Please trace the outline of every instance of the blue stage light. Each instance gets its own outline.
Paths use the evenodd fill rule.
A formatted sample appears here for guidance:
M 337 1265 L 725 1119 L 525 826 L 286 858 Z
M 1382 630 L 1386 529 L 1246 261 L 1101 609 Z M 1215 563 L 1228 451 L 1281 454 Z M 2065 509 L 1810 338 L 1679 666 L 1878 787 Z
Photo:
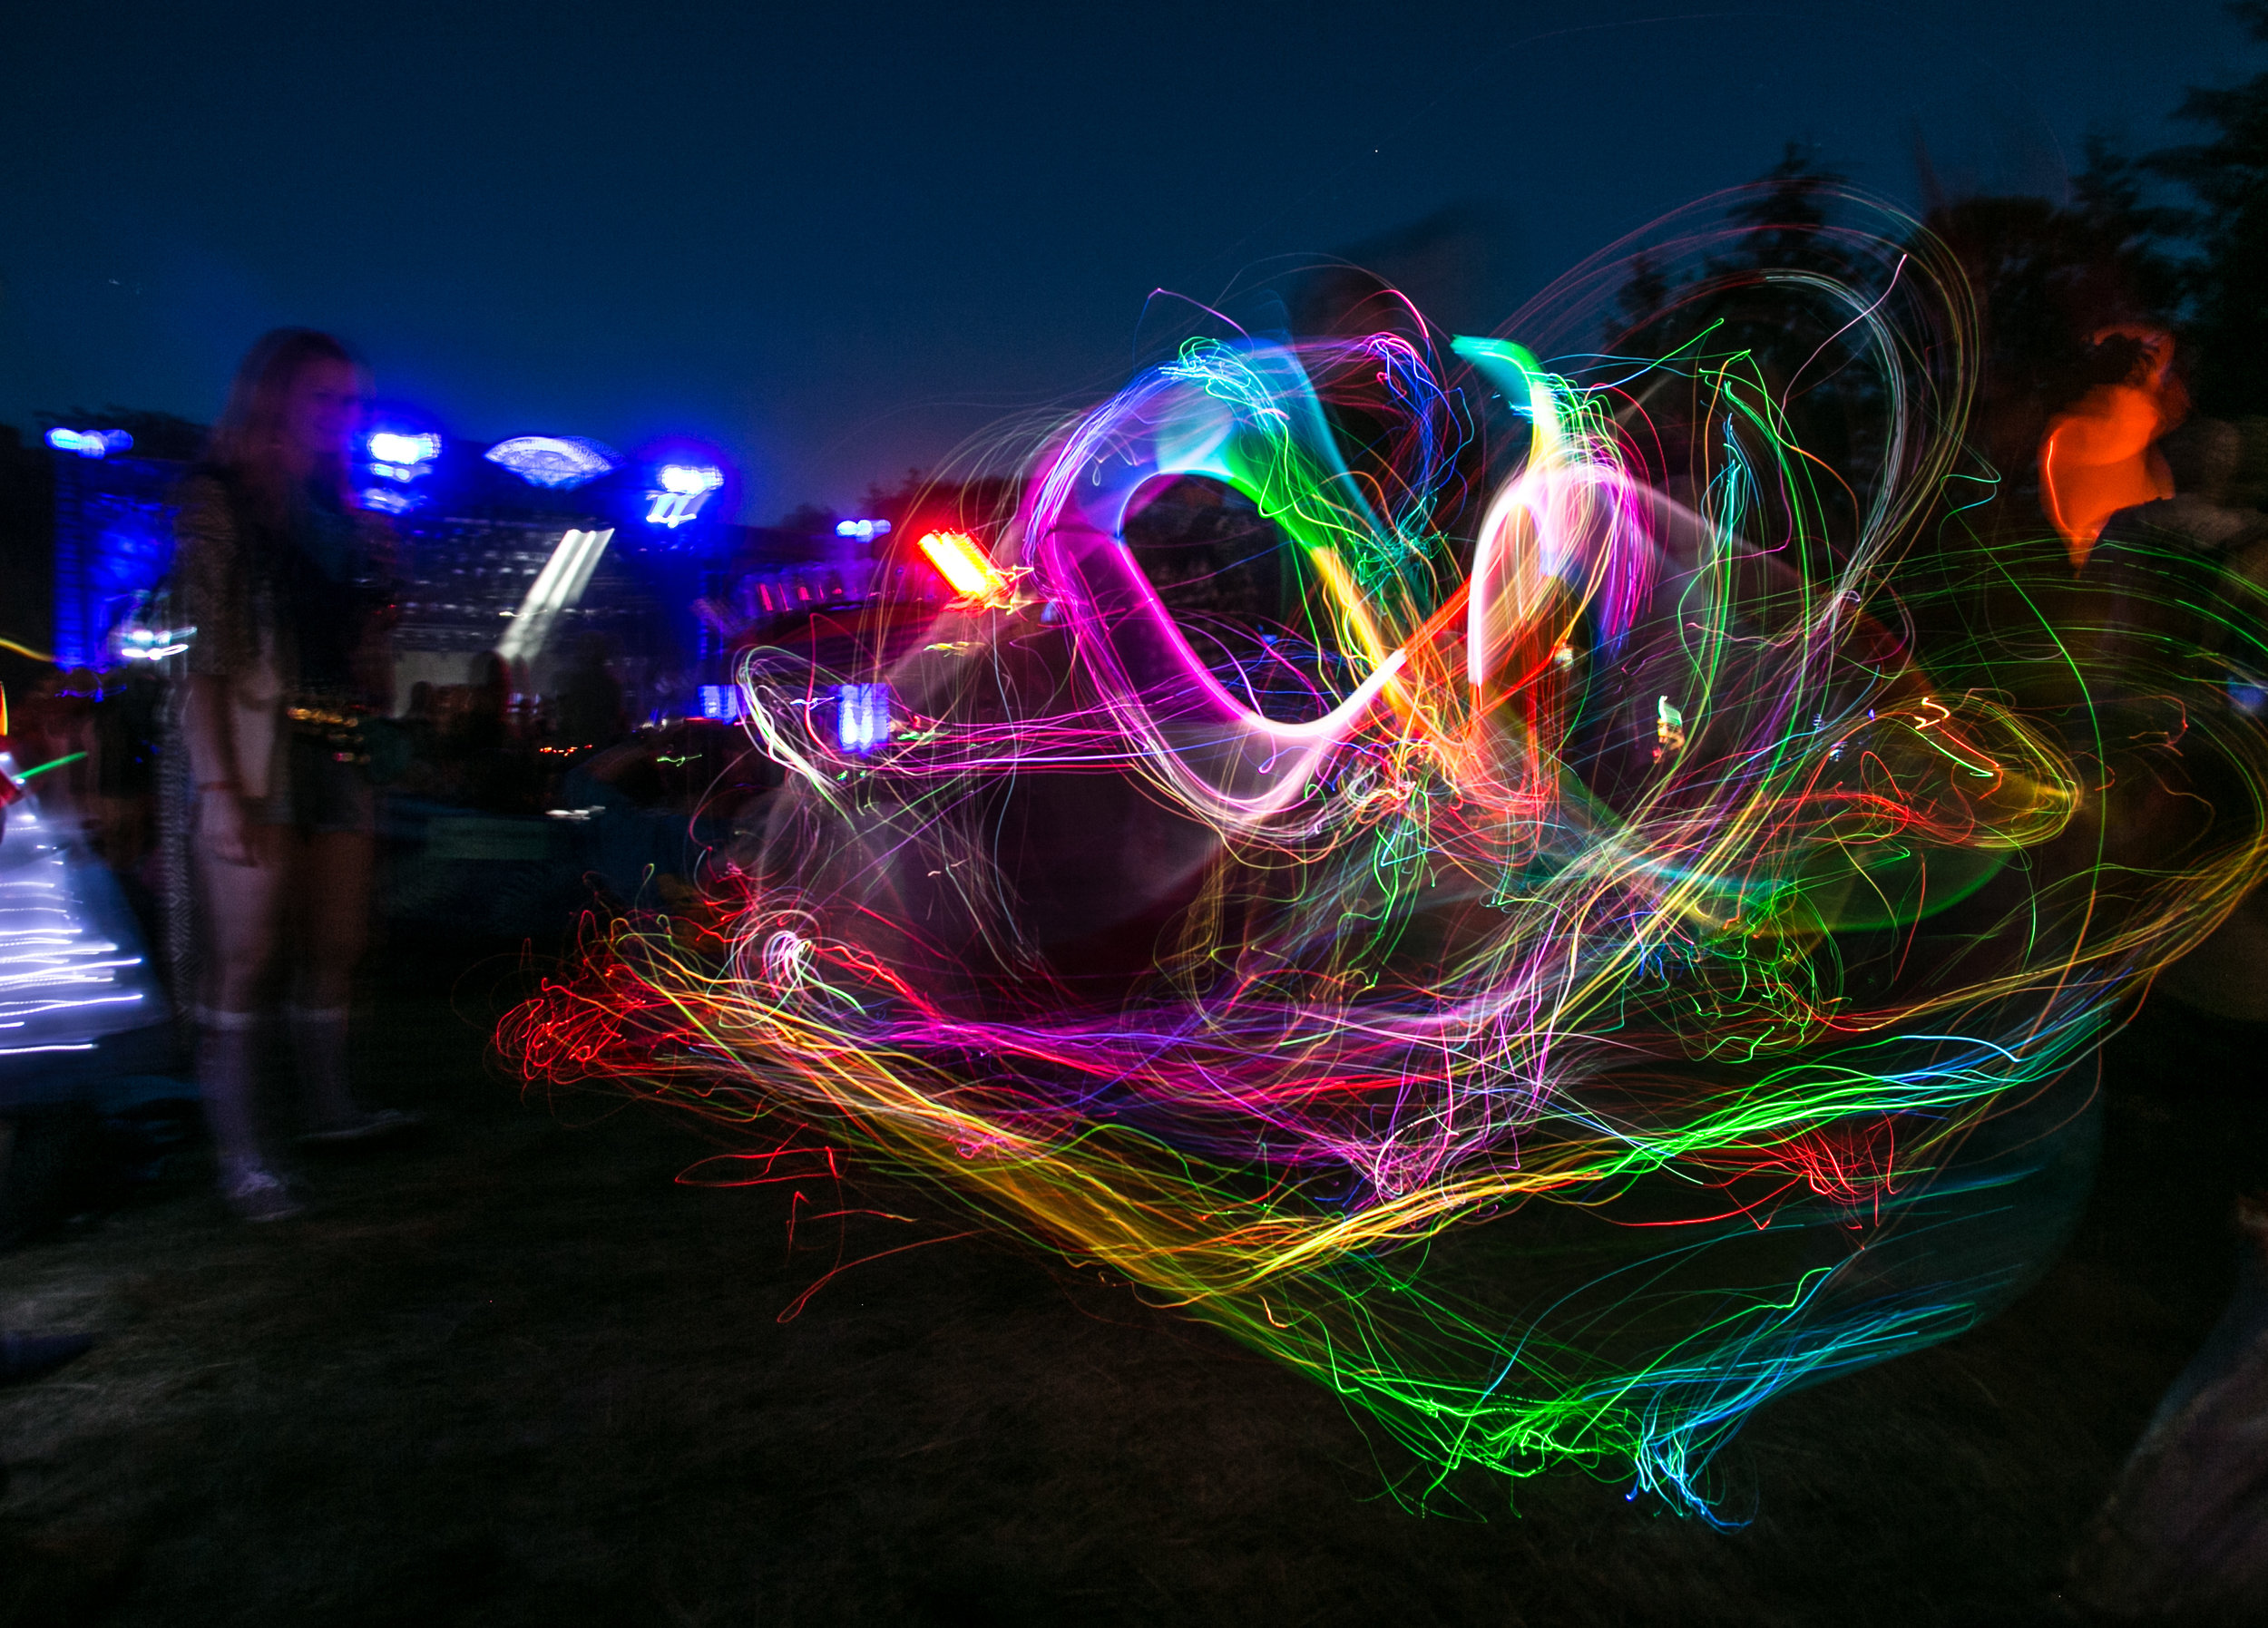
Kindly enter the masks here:
M 374 464 L 406 466 L 425 463 L 436 457 L 442 449 L 440 436 L 430 434 L 409 434 L 390 430 L 376 430 L 367 438 L 369 453 Z
M 663 463 L 655 470 L 656 487 L 648 493 L 650 502 L 646 522 L 673 530 L 695 518 L 709 495 L 724 484 L 724 474 L 712 464 Z
M 46 432 L 45 440 L 50 447 L 87 458 L 99 460 L 112 453 L 130 450 L 133 444 L 131 434 L 122 430 L 77 431 L 56 426 Z
M 836 687 L 838 743 L 843 751 L 864 755 L 887 743 L 890 731 L 890 688 L 887 684 L 843 684 Z
M 883 519 L 858 519 L 839 521 L 835 527 L 837 536 L 862 541 L 870 541 L 875 538 L 888 535 L 893 528 L 890 521 Z
M 703 685 L 699 687 L 700 715 L 703 718 L 728 723 L 738 722 L 742 716 L 741 695 L 738 685 Z
M 658 470 L 658 481 L 662 491 L 681 495 L 698 495 L 718 489 L 723 483 L 722 473 L 712 466 L 666 464 Z
M 114 641 L 118 654 L 122 659 L 148 661 L 161 660 L 188 650 L 195 629 L 152 629 L 137 625 L 124 625 L 118 630 Z
M 491 447 L 484 456 L 533 484 L 556 490 L 571 489 L 609 473 L 621 464 L 620 455 L 602 444 L 586 438 L 529 435 L 509 438 Z
M 363 458 L 371 474 L 380 480 L 406 485 L 430 475 L 445 445 L 443 435 L 414 408 L 390 405 L 378 407 L 372 415 L 362 438 Z
M 394 515 L 406 513 L 422 505 L 425 500 L 425 494 L 391 487 L 377 486 L 364 489 L 361 494 L 361 504 L 367 510 Z

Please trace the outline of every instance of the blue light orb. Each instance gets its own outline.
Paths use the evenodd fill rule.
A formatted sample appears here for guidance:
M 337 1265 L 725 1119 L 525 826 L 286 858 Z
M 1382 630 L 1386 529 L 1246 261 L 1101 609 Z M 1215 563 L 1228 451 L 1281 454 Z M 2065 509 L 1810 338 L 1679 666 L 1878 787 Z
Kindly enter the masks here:
M 367 439 L 369 455 L 374 465 L 405 467 L 427 463 L 442 451 L 441 437 L 432 434 L 408 434 L 395 430 L 374 430 Z
M 508 439 L 490 447 L 484 456 L 533 484 L 553 490 L 569 490 L 609 473 L 620 465 L 621 456 L 602 444 L 584 438 L 526 435 Z
M 376 480 L 405 486 L 430 476 L 445 446 L 445 437 L 421 411 L 406 405 L 382 404 L 371 411 L 360 441 L 363 465 Z
M 661 490 L 674 494 L 695 495 L 716 490 L 723 484 L 723 473 L 715 467 L 705 465 L 665 464 L 659 469 L 657 478 Z
M 860 541 L 868 541 L 889 534 L 893 529 L 892 522 L 885 519 L 855 519 L 837 522 L 835 530 L 837 536 Z
M 56 426 L 47 431 L 44 439 L 50 447 L 62 452 L 73 453 L 82 457 L 99 460 L 112 453 L 130 450 L 133 444 L 132 435 L 123 430 L 99 430 L 79 431 Z

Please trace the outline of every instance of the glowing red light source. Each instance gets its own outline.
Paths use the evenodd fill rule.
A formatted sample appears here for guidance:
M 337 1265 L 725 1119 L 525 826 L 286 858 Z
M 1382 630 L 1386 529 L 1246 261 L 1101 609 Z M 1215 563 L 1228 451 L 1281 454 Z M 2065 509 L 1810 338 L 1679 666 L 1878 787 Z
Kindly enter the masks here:
M 958 532 L 930 532 L 918 539 L 918 546 L 950 584 L 963 597 L 976 600 L 990 599 L 1006 586 L 1006 579 L 998 571 L 982 548 L 968 534 Z

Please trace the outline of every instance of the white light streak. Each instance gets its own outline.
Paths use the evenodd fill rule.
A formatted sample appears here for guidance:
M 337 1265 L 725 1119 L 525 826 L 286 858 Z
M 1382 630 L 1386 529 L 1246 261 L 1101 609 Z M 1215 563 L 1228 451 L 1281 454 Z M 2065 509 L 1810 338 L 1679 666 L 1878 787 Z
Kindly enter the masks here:
M 533 660 L 540 654 L 560 611 L 576 603 L 587 587 L 597 564 L 613 533 L 611 527 L 599 531 L 567 530 L 528 590 L 513 622 L 497 647 L 497 653 L 508 661 Z

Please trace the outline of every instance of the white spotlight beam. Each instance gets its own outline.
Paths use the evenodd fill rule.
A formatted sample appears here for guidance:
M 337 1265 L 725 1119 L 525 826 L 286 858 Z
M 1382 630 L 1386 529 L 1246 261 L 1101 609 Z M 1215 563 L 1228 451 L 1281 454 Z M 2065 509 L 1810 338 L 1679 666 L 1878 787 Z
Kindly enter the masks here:
M 612 533 L 612 528 L 587 531 L 569 529 L 562 536 L 527 591 L 509 629 L 498 643 L 497 653 L 509 662 L 532 661 L 540 655 L 559 612 L 580 600 Z

